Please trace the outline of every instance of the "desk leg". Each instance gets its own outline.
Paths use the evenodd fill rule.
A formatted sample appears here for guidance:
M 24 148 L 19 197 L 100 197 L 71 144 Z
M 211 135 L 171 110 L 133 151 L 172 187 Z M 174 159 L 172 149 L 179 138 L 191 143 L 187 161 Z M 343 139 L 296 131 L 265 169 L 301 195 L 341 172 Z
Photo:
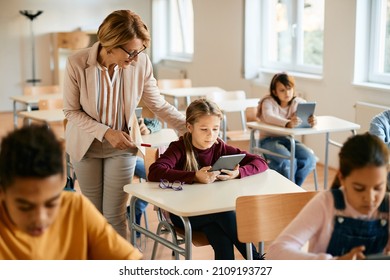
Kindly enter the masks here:
M 179 109 L 179 107 L 178 104 L 179 106 L 178 102 L 178 98 L 176 97 L 174 97 L 174 105 L 177 109 L 178 111 Z
M 223 139 L 225 143 L 227 140 L 227 136 L 226 134 L 227 130 L 226 119 L 227 121 L 226 114 L 223 112 L 222 126 L 223 130 Z
M 185 234 L 185 259 L 187 260 L 191 260 L 192 256 L 192 231 L 190 222 L 188 217 L 181 217 L 184 226 Z
M 255 149 L 254 149 L 257 145 L 255 137 L 255 134 L 257 130 L 252 128 L 250 134 L 250 153 L 254 154 L 255 153 Z
M 130 200 L 130 237 L 130 242 L 134 247 L 136 243 L 136 232 L 134 227 L 135 221 L 135 203 L 138 197 L 132 196 Z
M 324 190 L 328 189 L 327 188 L 328 180 L 328 158 L 329 152 L 330 136 L 329 132 L 325 134 L 326 139 L 324 140 L 326 141 L 325 148 L 325 154 L 324 171 Z
M 32 110 L 31 104 L 27 104 L 27 111 L 29 112 L 33 111 Z M 26 122 L 25 120 L 25 124 L 30 125 L 31 125 L 31 119 L 29 118 L 28 117 Z
M 290 141 L 290 147 L 291 151 L 290 152 L 290 180 L 295 183 L 295 173 L 294 169 L 295 151 L 295 141 L 294 137 L 290 136 L 288 136 L 288 137 Z
M 14 128 L 16 129 L 18 125 L 18 120 L 17 113 L 16 102 L 14 99 L 13 104 L 13 114 Z

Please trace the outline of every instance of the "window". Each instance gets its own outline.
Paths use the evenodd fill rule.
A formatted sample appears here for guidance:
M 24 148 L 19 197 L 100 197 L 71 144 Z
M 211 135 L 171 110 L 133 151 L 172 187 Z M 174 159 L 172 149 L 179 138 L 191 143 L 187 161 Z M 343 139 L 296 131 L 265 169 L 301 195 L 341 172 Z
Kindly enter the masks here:
M 194 38 L 193 11 L 192 0 L 153 0 L 153 33 L 152 31 L 153 62 L 158 64 L 162 59 L 181 60 L 191 60 L 193 55 L 194 47 Z
M 388 89 L 390 84 L 390 0 L 357 0 L 356 30 L 355 53 L 354 84 L 371 87 Z
M 271 0 L 265 1 L 247 0 L 245 10 L 245 34 L 251 34 L 245 37 L 245 57 L 258 57 L 259 61 L 256 67 L 257 74 L 260 68 L 266 71 L 271 71 L 274 69 L 281 69 L 293 72 L 299 72 L 311 74 L 321 74 L 323 61 L 324 7 L 324 0 Z M 249 60 L 245 60 L 246 77 L 254 76 L 254 67 Z
M 369 48 L 370 49 L 369 54 L 370 59 L 368 61 L 370 62 L 368 80 L 372 82 L 390 84 L 390 0 L 376 0 L 372 1 L 371 24 L 371 38 Z

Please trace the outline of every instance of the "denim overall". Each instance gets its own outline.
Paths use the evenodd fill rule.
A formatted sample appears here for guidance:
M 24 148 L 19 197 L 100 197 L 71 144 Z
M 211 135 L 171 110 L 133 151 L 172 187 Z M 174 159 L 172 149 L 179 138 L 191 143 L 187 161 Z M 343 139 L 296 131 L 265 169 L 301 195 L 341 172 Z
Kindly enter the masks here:
M 389 228 L 388 224 L 389 204 L 389 195 L 386 193 L 385 197 L 379 207 L 379 214 L 380 218 L 375 220 L 363 220 L 346 217 L 339 215 L 341 211 L 345 209 L 345 203 L 342 191 L 338 189 L 331 190 L 333 195 L 336 212 L 334 219 L 334 228 L 327 250 L 328 253 L 334 256 L 341 256 L 349 252 L 353 248 L 364 244 L 365 248 L 364 255 L 382 253 L 388 241 L 388 236 Z

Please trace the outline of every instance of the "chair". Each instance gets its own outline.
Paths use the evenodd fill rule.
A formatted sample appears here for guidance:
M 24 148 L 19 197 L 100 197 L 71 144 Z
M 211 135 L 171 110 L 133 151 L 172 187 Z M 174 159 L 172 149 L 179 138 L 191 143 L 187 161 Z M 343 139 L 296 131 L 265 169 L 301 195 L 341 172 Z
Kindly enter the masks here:
M 60 90 L 60 86 L 58 85 L 47 85 L 43 86 L 25 86 L 23 89 L 23 95 L 28 96 L 35 96 L 45 94 L 58 93 L 62 92 Z M 32 108 L 33 110 L 37 110 L 39 108 L 33 106 Z
M 264 242 L 274 240 L 295 217 L 311 198 L 312 199 L 318 192 L 299 192 L 297 193 L 286 193 L 266 195 L 242 196 L 237 198 L 236 203 L 237 228 L 239 241 L 247 244 L 247 259 L 253 259 L 251 247 L 253 243 L 260 243 L 259 247 L 260 254 L 264 254 Z
M 172 237 L 172 242 L 177 245 L 185 243 L 185 234 L 184 229 L 178 227 L 169 222 L 168 213 L 161 209 L 162 208 L 154 207 L 157 212 L 158 220 L 159 221 L 156 232 L 159 235 L 167 233 L 170 233 Z M 147 148 L 145 155 L 145 168 L 147 176 L 148 176 L 150 166 L 159 156 L 159 148 Z M 209 245 L 208 239 L 204 233 L 200 231 L 196 231 L 192 230 L 192 244 L 197 247 Z M 153 248 L 151 259 L 155 259 L 158 243 L 159 242 L 155 241 Z M 179 255 L 177 252 L 173 252 L 177 261 L 179 259 Z
M 47 85 L 43 86 L 28 86 L 24 87 L 23 91 L 23 95 L 32 96 L 34 96 L 44 94 L 59 93 L 61 92 L 60 87 L 59 85 Z
M 157 82 L 158 87 L 161 89 L 182 88 L 192 87 L 192 83 L 191 79 L 158 79 Z
M 256 121 L 256 113 L 257 107 L 250 107 L 245 110 L 240 112 L 241 124 L 241 130 L 227 130 L 225 138 L 226 140 L 235 141 L 249 141 L 250 137 L 250 132 L 248 132 L 246 126 L 246 122 L 251 121 Z M 237 101 L 246 99 L 246 95 L 245 91 L 237 90 L 238 91 L 215 92 L 211 92 L 206 94 L 206 98 L 211 100 L 218 104 L 220 102 L 227 100 L 237 100 Z M 227 121 L 225 116 L 223 121 L 225 122 Z
M 62 109 L 63 107 L 63 99 L 61 98 L 55 98 L 53 99 L 40 99 L 38 102 L 38 109 L 41 110 L 47 110 L 58 109 Z

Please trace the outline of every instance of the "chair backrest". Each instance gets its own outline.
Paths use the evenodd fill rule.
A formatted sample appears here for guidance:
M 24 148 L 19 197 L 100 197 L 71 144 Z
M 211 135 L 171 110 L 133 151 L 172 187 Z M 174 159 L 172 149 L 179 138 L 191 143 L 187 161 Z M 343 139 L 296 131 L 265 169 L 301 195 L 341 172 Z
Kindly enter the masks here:
M 206 98 L 207 98 L 217 103 L 224 100 L 242 100 L 246 99 L 246 95 L 245 91 L 239 90 L 235 91 L 217 92 L 210 92 L 206 94 Z
M 60 85 L 47 85 L 45 86 L 28 86 L 24 87 L 23 91 L 23 95 L 34 96 L 42 94 L 60 93 Z
M 191 79 L 159 79 L 158 81 L 157 79 L 157 84 L 160 89 L 183 88 L 190 87 L 192 87 L 192 83 Z
M 297 193 L 288 193 L 265 195 L 246 196 L 238 197 L 236 201 L 237 228 L 238 232 L 238 239 L 244 243 L 255 243 L 274 240 L 283 230 L 296 216 L 309 200 L 313 198 L 318 192 L 299 192 Z
M 145 165 L 146 179 L 147 181 L 149 170 L 150 165 L 155 162 L 159 155 L 159 149 L 157 148 L 149 147 L 145 149 L 144 164 Z
M 256 118 L 257 112 L 257 107 L 249 107 L 245 110 L 246 122 L 258 121 L 257 120 L 257 116 Z
M 39 100 L 38 105 L 38 109 L 41 110 L 61 109 L 63 108 L 63 99 L 61 98 L 57 98 L 53 99 L 43 99 Z

